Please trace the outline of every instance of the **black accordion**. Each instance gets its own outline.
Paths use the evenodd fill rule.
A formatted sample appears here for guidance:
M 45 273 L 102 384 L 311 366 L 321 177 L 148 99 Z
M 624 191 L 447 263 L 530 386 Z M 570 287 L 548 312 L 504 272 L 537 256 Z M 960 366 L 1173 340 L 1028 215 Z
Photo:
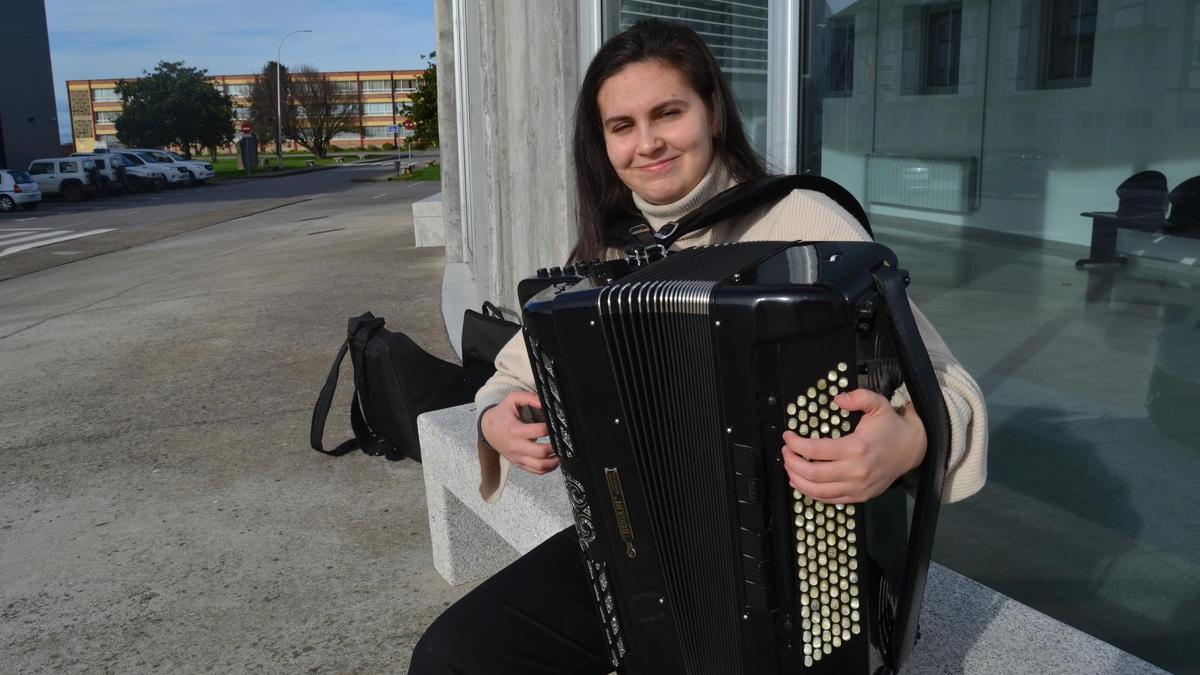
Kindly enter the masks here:
M 898 670 L 914 644 L 948 451 L 948 418 L 927 352 L 917 332 L 904 288 L 907 281 L 889 248 L 870 242 L 746 242 L 685 250 L 649 263 L 634 259 L 557 268 L 521 283 L 525 336 L 553 447 L 558 456 L 614 668 L 628 674 L 878 673 Z M 910 516 L 907 492 L 898 484 L 864 505 L 826 505 L 791 488 L 780 457 L 784 428 L 814 438 L 852 434 L 860 413 L 841 411 L 832 400 L 838 392 L 864 387 L 888 396 L 904 382 L 925 426 L 929 443 Z

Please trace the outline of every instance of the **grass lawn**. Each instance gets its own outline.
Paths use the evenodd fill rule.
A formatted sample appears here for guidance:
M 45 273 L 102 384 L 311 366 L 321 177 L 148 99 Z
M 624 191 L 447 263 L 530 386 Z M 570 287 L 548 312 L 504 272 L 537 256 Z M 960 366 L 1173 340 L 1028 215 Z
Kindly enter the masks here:
M 440 165 L 434 165 L 418 169 L 409 174 L 389 177 L 389 181 L 401 180 L 410 181 L 440 181 Z
M 217 179 L 246 177 L 245 171 L 237 168 L 237 159 L 233 156 L 219 156 L 217 161 L 213 165 Z M 311 155 L 294 155 L 284 154 L 283 159 L 283 166 L 284 170 L 307 168 L 306 162 L 314 161 L 316 166 L 327 166 L 335 163 L 335 158 L 316 159 Z M 260 167 L 252 170 L 252 175 L 269 174 L 274 172 L 273 167 Z M 259 154 L 260 163 L 265 158 L 269 158 L 273 166 L 275 160 L 274 155 Z M 346 164 L 357 162 L 357 157 L 351 156 L 342 158 Z M 376 153 L 365 153 L 368 159 L 377 159 L 383 155 Z

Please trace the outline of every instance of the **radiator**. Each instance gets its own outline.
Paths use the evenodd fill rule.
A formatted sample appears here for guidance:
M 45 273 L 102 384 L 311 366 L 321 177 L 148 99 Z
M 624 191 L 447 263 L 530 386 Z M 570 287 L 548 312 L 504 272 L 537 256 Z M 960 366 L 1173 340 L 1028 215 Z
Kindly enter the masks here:
M 966 213 L 977 206 L 977 160 L 973 157 L 925 157 L 909 155 L 868 154 L 867 159 L 866 199 L 870 203 L 961 213 Z

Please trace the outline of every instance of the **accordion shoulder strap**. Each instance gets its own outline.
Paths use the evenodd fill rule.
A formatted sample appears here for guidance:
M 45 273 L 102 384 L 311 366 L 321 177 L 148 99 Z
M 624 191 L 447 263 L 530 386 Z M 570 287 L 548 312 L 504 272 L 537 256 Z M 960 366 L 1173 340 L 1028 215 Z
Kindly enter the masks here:
M 669 249 L 679 238 L 708 227 L 739 214 L 778 200 L 797 189 L 815 191 L 826 195 L 850 213 L 873 239 L 873 234 L 866 214 L 860 203 L 848 190 L 829 178 L 812 174 L 792 174 L 768 176 L 736 185 L 720 193 L 675 223 L 668 223 L 655 234 L 655 243 Z
M 898 670 L 910 653 L 916 641 L 919 617 L 950 451 L 950 422 L 942 392 L 926 348 L 920 335 L 905 292 L 907 274 L 885 263 L 873 272 L 874 282 L 887 308 L 886 314 L 897 345 L 897 354 L 904 381 L 917 414 L 922 421 L 927 436 L 927 449 L 921 465 L 908 543 L 909 548 L 903 568 L 892 643 L 886 651 L 891 657 L 893 669 Z

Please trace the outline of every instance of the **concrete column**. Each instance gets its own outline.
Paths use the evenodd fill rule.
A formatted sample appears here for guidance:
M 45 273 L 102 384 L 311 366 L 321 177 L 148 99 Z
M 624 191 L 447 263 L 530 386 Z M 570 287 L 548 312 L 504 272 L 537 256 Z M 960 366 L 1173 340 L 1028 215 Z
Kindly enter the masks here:
M 468 180 L 471 208 L 462 210 L 470 240 L 464 241 L 479 296 L 516 310 L 516 283 L 539 267 L 563 264 L 573 242 L 575 221 L 574 184 L 570 155 L 573 114 L 579 71 L 577 3 L 554 0 L 532 0 L 520 3 L 496 3 L 479 0 L 461 0 L 466 22 L 454 57 L 464 59 L 466 95 L 470 128 L 457 130 L 456 141 L 469 144 L 470 165 L 457 168 Z M 439 9 L 451 0 L 437 0 Z
M 445 258 L 447 262 L 463 262 L 463 245 L 460 194 L 460 180 L 458 150 L 459 146 L 455 73 L 456 58 L 453 28 L 453 0 L 435 0 L 435 21 L 438 74 L 438 118 L 441 159 L 442 216 L 444 224 Z

